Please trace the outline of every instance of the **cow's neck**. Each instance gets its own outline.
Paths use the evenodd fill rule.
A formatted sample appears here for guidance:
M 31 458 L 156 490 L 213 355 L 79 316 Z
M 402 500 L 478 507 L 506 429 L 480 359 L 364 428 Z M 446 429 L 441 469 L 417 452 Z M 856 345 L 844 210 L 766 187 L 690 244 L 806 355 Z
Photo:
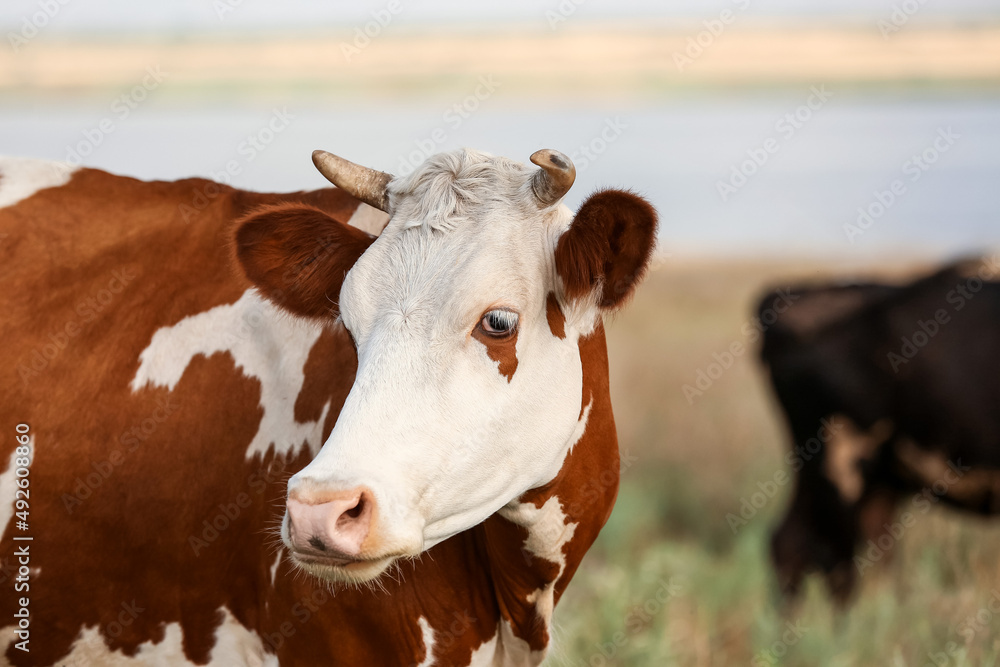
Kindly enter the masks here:
M 539 664 L 545 656 L 554 606 L 609 515 L 617 492 L 619 468 L 617 442 L 608 389 L 607 354 L 602 326 L 589 336 L 579 341 L 583 375 L 580 418 L 585 427 L 571 436 L 572 446 L 557 476 L 549 483 L 524 494 L 478 526 L 432 548 L 429 557 L 403 563 L 399 574 L 372 590 L 365 588 L 338 591 L 331 606 L 326 606 L 307 641 L 305 625 L 300 627 L 295 645 L 322 646 L 333 655 L 373 658 L 390 665 L 404 657 L 414 664 L 427 662 L 429 649 L 439 664 L 478 664 Z M 371 614 L 367 621 L 380 626 L 406 629 L 394 645 L 374 647 L 362 637 L 344 635 L 345 624 Z M 312 580 L 290 578 L 284 608 L 315 594 Z M 454 586 L 463 591 L 464 605 L 441 598 L 441 591 Z M 321 339 L 325 347 L 353 351 L 344 340 Z M 268 636 L 274 636 L 275 628 L 267 627 Z M 333 424 L 328 420 L 324 438 Z
M 511 662 L 531 664 L 541 662 L 549 641 L 549 629 L 555 604 L 609 516 L 617 493 L 619 474 L 618 447 L 608 388 L 607 353 L 603 326 L 599 326 L 591 335 L 580 340 L 580 352 L 583 365 L 583 389 L 580 420 L 585 422 L 585 431 L 573 445 L 557 477 L 544 486 L 527 492 L 482 524 L 481 533 L 489 559 L 491 574 L 501 618 L 497 651 Z

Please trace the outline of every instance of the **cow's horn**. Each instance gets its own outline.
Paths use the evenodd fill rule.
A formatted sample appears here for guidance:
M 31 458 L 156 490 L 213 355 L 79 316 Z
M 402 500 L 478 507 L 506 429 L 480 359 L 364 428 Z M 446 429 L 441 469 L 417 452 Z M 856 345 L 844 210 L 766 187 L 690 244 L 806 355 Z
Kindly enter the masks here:
M 564 153 L 551 149 L 542 149 L 530 155 L 530 161 L 541 168 L 532 177 L 532 189 L 541 207 L 547 207 L 559 201 L 569 190 L 575 181 L 576 171 L 574 164 Z
M 315 150 L 312 155 L 313 162 L 322 175 L 335 185 L 361 201 L 385 212 L 389 212 L 389 200 L 387 186 L 392 179 L 392 175 L 358 165 L 323 150 Z

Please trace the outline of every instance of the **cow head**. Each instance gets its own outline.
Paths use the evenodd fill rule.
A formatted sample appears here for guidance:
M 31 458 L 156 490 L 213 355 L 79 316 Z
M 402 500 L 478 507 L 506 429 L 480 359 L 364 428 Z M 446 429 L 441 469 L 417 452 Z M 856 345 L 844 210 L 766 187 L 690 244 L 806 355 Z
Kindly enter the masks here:
M 628 298 L 644 271 L 654 243 L 656 216 L 650 204 L 632 193 L 609 189 L 592 195 L 575 215 L 560 201 L 575 179 L 575 169 L 567 156 L 546 149 L 531 156 L 538 168 L 469 150 L 434 155 L 410 176 L 396 179 L 317 150 L 314 160 L 326 177 L 356 197 L 391 214 L 390 221 L 377 239 L 341 224 L 317 209 L 295 204 L 257 211 L 239 224 L 236 253 L 246 273 L 265 296 L 292 313 L 346 327 L 357 347 L 358 371 L 333 432 L 313 461 L 290 479 L 281 536 L 296 563 L 313 574 L 335 581 L 362 582 L 380 575 L 395 559 L 413 556 L 477 524 L 524 493 L 554 479 L 581 432 L 582 371 L 578 340 L 594 330 L 602 311 L 618 307 Z

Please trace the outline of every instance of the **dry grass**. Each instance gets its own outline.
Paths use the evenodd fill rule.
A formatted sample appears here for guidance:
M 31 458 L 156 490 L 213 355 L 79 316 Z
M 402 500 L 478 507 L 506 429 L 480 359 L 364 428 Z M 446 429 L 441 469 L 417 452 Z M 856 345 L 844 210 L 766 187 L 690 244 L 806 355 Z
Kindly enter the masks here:
M 769 531 L 785 509 L 785 488 L 735 535 L 724 517 L 779 469 L 787 443 L 759 369 L 754 345 L 690 405 L 681 389 L 734 341 L 747 342 L 741 331 L 765 287 L 845 274 L 843 266 L 788 265 L 667 265 L 652 274 L 632 305 L 608 326 L 612 377 L 621 444 L 639 459 L 625 473 L 617 508 L 557 612 L 557 645 L 552 665 L 946 665 L 995 665 L 1000 655 L 1000 524 L 935 510 L 924 516 L 898 540 L 894 558 L 864 572 L 856 602 L 843 614 L 832 610 L 819 581 L 811 581 L 802 603 L 784 616 L 777 611 L 766 549 Z M 878 277 L 897 278 L 914 270 L 912 265 L 880 269 Z

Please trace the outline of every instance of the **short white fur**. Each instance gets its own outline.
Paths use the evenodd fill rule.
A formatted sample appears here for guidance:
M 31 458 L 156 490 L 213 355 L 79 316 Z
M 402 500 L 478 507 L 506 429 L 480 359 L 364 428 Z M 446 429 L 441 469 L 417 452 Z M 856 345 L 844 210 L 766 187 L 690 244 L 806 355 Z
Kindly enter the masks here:
M 334 429 L 317 457 L 289 481 L 290 492 L 300 485 L 340 489 L 369 487 L 379 508 L 377 549 L 365 557 L 414 555 L 481 522 L 526 491 L 551 481 L 560 469 L 570 446 L 579 436 L 583 373 L 577 340 L 593 330 L 598 313 L 591 299 L 559 303 L 566 316 L 565 338 L 553 335 L 545 313 L 548 293 L 562 293 L 554 265 L 555 243 L 572 222 L 572 212 L 562 204 L 540 209 L 530 190 L 531 167 L 469 150 L 432 156 L 416 173 L 390 184 L 392 218 L 382 233 L 348 273 L 340 295 L 341 319 L 358 344 L 359 364 L 356 380 Z M 515 372 L 508 381 L 472 333 L 484 313 L 501 306 L 519 313 Z

